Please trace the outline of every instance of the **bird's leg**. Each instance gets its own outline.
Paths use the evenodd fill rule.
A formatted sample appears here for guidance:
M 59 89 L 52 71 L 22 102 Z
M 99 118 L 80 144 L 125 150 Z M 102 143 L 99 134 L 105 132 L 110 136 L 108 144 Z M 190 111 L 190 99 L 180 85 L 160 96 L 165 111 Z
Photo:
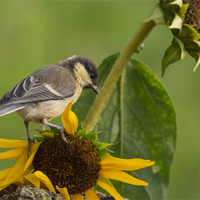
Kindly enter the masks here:
M 34 139 L 30 137 L 28 126 L 28 123 L 24 121 L 25 126 L 26 128 L 28 140 L 29 144 L 28 143 L 27 152 L 29 158 L 29 154 L 31 146 L 34 141 Z
M 46 122 L 48 121 L 44 119 L 41 121 L 42 123 L 43 124 L 56 129 L 60 131 L 59 132 L 63 141 L 65 141 L 67 144 L 68 142 L 64 134 L 63 129 L 64 131 L 64 126 L 63 125 L 59 126 Z

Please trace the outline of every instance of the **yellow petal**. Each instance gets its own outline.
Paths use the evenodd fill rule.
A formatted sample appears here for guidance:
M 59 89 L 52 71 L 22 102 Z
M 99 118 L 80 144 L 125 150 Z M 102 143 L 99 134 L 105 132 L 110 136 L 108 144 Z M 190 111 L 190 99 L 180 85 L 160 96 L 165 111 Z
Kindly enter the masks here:
M 54 138 L 55 134 L 54 136 L 54 133 L 50 132 L 45 132 L 47 131 L 40 133 L 41 135 L 46 136 L 52 138 Z
M 0 186 L 1 187 L 5 186 L 5 185 L 7 186 L 14 182 L 16 180 L 22 175 L 24 171 L 24 167 L 27 161 L 27 149 L 24 149 L 24 150 L 22 154 L 19 159 L 18 159 L 16 163 L 12 168 L 10 172 L 3 183 Z
M 130 171 L 139 169 L 151 166 L 156 162 L 154 161 L 146 160 L 138 158 L 130 159 L 123 159 L 112 157 L 104 157 L 106 158 L 101 158 L 103 159 L 99 162 L 102 164 L 102 168 L 109 167 L 110 167 L 122 170 Z
M 72 134 L 76 132 L 78 125 L 78 119 L 75 113 L 71 111 L 71 107 L 73 102 L 72 100 L 67 106 L 61 117 L 63 125 L 65 129 L 65 130 L 68 134 Z
M 34 169 L 33 165 L 32 164 L 23 172 L 25 173 L 29 172 Z
M 97 184 L 109 193 L 110 193 L 111 197 L 112 196 L 117 200 L 124 200 L 124 199 L 116 190 L 116 189 L 107 182 L 105 180 L 99 179 L 97 180 Z
M 30 183 L 35 186 L 35 187 L 40 188 L 40 179 L 34 174 L 29 174 L 25 176 L 24 176 L 23 180 L 24 178 L 24 183 L 22 184 L 27 185 L 31 185 L 28 183 Z
M 56 188 L 60 193 L 63 198 L 67 200 L 70 200 L 70 197 L 68 191 L 66 187 L 62 188 L 61 188 L 56 185 Z
M 14 181 L 16 182 L 12 182 L 17 185 L 21 185 L 21 184 L 25 185 L 24 182 L 24 176 L 25 176 L 27 175 L 23 175 L 21 176 L 16 180 Z
M 0 182 L 1 180 L 5 180 L 5 179 L 8 175 L 13 167 L 9 167 L 11 168 L 7 168 L 1 171 L 0 174 Z M 1 184 L 0 183 L 0 185 L 1 185 Z
M 51 191 L 55 193 L 56 193 L 56 192 L 50 180 L 45 174 L 40 171 L 36 171 L 35 173 L 34 171 L 35 176 L 45 185 L 43 187 L 42 184 L 41 183 L 41 188 L 45 188 L 44 187 L 45 186 Z
M 0 190 L 6 187 L 12 183 L 14 183 L 19 177 L 23 175 L 23 173 L 27 171 L 28 167 L 29 169 L 32 164 L 32 161 L 36 152 L 38 148 L 41 143 L 40 141 L 40 143 L 36 143 L 31 145 L 30 156 L 28 159 L 27 152 L 27 148 L 24 148 L 22 155 L 19 157 L 16 163 L 12 168 L 8 174 L 6 178 L 0 185 Z
M 27 170 L 31 165 L 35 155 L 39 147 L 42 142 L 37 142 L 39 143 L 33 143 L 31 146 L 30 152 L 29 153 L 29 157 L 26 163 L 24 168 L 24 172 L 23 172 L 24 174 L 26 170 L 27 172 Z M 27 148 L 26 151 L 27 153 Z
M 86 200 L 99 200 L 98 196 L 90 189 L 88 190 L 86 190 L 85 193 Z
M 16 149 L 12 149 L 8 151 L 0 153 L 0 159 L 18 159 L 20 157 L 24 150 L 24 148 L 18 148 Z
M 79 194 L 73 194 L 73 200 L 84 200 L 82 196 Z
M 0 138 L 0 148 L 22 148 L 26 147 L 26 148 L 28 147 L 28 143 L 27 141 L 19 140 L 5 139 Z
M 113 179 L 127 183 L 134 185 L 142 185 L 146 186 L 149 184 L 141 180 L 137 179 L 126 173 L 117 169 L 109 168 L 106 169 L 102 169 L 99 171 L 99 175 L 104 178 Z

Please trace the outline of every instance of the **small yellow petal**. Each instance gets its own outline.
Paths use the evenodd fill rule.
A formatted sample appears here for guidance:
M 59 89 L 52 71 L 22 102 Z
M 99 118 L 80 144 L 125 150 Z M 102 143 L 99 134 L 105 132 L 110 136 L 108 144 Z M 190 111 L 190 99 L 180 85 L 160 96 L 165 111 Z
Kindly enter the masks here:
M 18 148 L 16 149 L 12 149 L 8 151 L 0 153 L 0 159 L 18 159 L 22 154 L 24 150 L 24 148 Z
M 130 171 L 139 169 L 151 166 L 155 164 L 155 161 L 146 160 L 138 158 L 130 159 L 123 159 L 112 157 L 104 157 L 106 158 L 101 158 L 103 159 L 99 162 L 102 164 L 102 168 L 109 167 L 110 167 L 122 170 Z
M 25 176 L 24 177 L 24 183 L 22 184 L 26 185 L 30 185 L 28 184 L 30 183 L 35 186 L 35 187 L 40 188 L 40 179 L 34 174 L 29 174 Z
M 84 200 L 82 196 L 79 194 L 73 194 L 73 200 Z
M 0 148 L 22 148 L 26 147 L 26 148 L 28 147 L 28 143 L 27 141 L 19 140 L 5 139 L 0 138 Z
M 78 119 L 75 113 L 71 111 L 71 107 L 73 102 L 72 100 L 67 106 L 61 117 L 63 125 L 65 129 L 65 130 L 68 134 L 72 134 L 76 132 L 78 125 Z
M 51 191 L 55 193 L 56 193 L 55 189 L 52 184 L 50 180 L 45 174 L 40 171 L 36 171 L 35 173 L 34 171 L 35 176 L 45 185 L 43 187 L 42 184 L 41 183 L 41 188 L 45 188 L 44 187 L 45 186 Z
M 19 159 L 18 159 L 16 163 L 12 168 L 10 172 L 3 183 L 2 182 L 1 186 L 6 186 L 4 185 L 8 186 L 9 185 L 20 177 L 24 172 L 24 166 L 26 165 L 27 159 L 27 149 L 25 148 L 22 154 Z
M 39 147 L 42 142 L 37 142 L 39 143 L 33 143 L 31 146 L 31 148 L 29 153 L 29 157 L 26 163 L 24 168 L 24 172 L 23 172 L 24 174 L 26 170 L 27 172 L 27 170 L 32 163 L 32 162 L 34 158 L 35 154 L 37 151 Z M 27 149 L 26 150 L 27 152 Z
M 60 193 L 63 198 L 67 200 L 70 200 L 70 197 L 68 191 L 66 187 L 62 188 L 61 188 L 56 185 L 56 188 Z
M 9 174 L 13 167 L 12 165 L 12 167 L 4 169 L 5 170 L 0 171 L 0 181 L 3 180 L 5 180 L 8 175 Z
M 85 193 L 86 200 L 99 200 L 98 196 L 90 189 L 88 190 L 86 190 Z
M 25 173 L 29 172 L 34 169 L 33 165 L 32 164 L 23 172 Z
M 54 138 L 55 134 L 54 136 L 54 133 L 50 132 L 45 132 L 47 131 L 40 133 L 41 135 L 46 136 L 52 138 Z
M 13 183 L 26 172 L 29 167 L 32 166 L 32 161 L 36 152 L 38 148 L 41 143 L 36 143 L 31 145 L 30 156 L 28 159 L 27 152 L 27 148 L 24 148 L 23 152 L 19 158 L 18 159 L 16 163 L 12 168 L 8 174 L 6 178 L 0 185 L 0 187 L 1 189 L 6 187 L 12 183 Z
M 146 186 L 149 184 L 141 180 L 137 179 L 126 173 L 117 169 L 109 168 L 106 169 L 102 169 L 99 171 L 99 175 L 104 178 L 112 179 L 120 181 L 134 185 L 142 185 Z
M 13 181 L 14 184 L 19 185 L 23 184 L 24 186 L 24 176 L 25 176 L 27 175 L 23 175 L 16 180 L 15 181 L 14 183 Z
M 109 193 L 110 193 L 111 197 L 112 196 L 117 200 L 124 200 L 124 198 L 118 193 L 114 187 L 109 184 L 109 183 L 102 179 L 98 179 L 97 182 L 97 184 Z

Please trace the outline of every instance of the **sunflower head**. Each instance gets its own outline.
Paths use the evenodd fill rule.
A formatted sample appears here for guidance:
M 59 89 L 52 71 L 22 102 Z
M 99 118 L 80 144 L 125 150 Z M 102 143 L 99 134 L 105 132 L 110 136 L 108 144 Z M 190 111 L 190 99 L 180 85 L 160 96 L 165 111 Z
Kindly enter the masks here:
M 67 187 L 69 194 L 79 194 L 91 188 L 96 185 L 98 177 L 98 173 L 101 168 L 99 154 L 95 147 L 91 142 L 80 136 L 69 134 L 65 134 L 66 138 L 69 143 L 64 142 L 60 136 L 61 135 L 56 135 L 54 138 L 46 139 L 43 141 L 38 150 L 33 161 L 33 164 L 35 171 L 41 171 L 48 176 L 54 186 L 58 186 L 62 188 Z
M 72 114 L 71 107 L 66 109 L 66 113 L 62 114 L 62 119 L 65 129 L 64 133 L 68 143 L 64 142 L 56 129 L 41 132 L 42 137 L 34 137 L 41 142 L 39 142 L 32 144 L 29 159 L 27 156 L 27 150 L 28 142 L 23 141 L 0 139 L 0 148 L 15 148 L 6 152 L 0 153 L 0 159 L 17 159 L 16 163 L 13 167 L 3 170 L 0 174 L 0 190 L 2 190 L 13 183 L 18 185 L 22 184 L 39 188 L 47 189 L 55 193 L 57 190 L 66 199 L 70 199 L 70 195 L 73 195 L 73 199 L 77 199 L 81 200 L 84 198 L 80 195 L 84 193 L 87 200 L 92 199 L 97 200 L 98 196 L 93 192 L 92 188 L 97 185 L 109 192 L 115 199 L 123 199 L 121 195 L 114 188 L 109 179 L 113 179 L 134 185 L 141 185 L 146 186 L 148 183 L 133 177 L 122 170 L 132 171 L 151 166 L 155 163 L 154 161 L 139 159 L 121 159 L 110 156 L 110 152 L 106 147 L 111 144 L 102 143 L 97 141 L 97 136 L 99 132 L 95 129 L 91 132 L 87 132 L 87 128 L 83 128 L 81 123 L 77 129 L 77 125 L 76 117 Z M 32 170 L 34 172 L 26 174 Z

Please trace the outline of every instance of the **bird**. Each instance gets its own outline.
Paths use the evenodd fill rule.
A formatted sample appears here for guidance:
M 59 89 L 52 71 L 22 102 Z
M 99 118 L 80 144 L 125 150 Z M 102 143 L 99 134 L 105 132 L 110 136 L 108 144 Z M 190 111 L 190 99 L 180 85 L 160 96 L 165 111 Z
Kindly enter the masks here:
M 98 81 L 98 70 L 95 64 L 89 59 L 81 57 L 75 55 L 65 60 L 60 61 L 56 64 L 50 64 L 38 69 L 30 75 L 22 80 L 14 87 L 3 96 L 0 100 L 0 117 L 16 111 L 19 116 L 23 119 L 26 129 L 28 141 L 29 143 L 27 149 L 29 155 L 31 144 L 35 141 L 30 136 L 28 127 L 30 122 L 42 123 L 44 125 L 54 128 L 58 129 L 60 133 L 63 140 L 67 143 L 66 139 L 63 132 L 64 128 L 63 125 L 59 126 L 49 123 L 52 119 L 60 116 L 64 111 L 67 105 L 73 100 L 73 104 L 77 101 L 83 89 L 91 89 L 99 95 L 100 93 L 97 85 Z

